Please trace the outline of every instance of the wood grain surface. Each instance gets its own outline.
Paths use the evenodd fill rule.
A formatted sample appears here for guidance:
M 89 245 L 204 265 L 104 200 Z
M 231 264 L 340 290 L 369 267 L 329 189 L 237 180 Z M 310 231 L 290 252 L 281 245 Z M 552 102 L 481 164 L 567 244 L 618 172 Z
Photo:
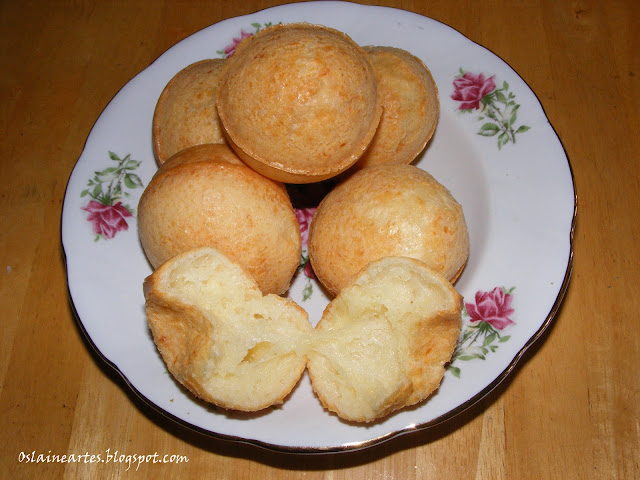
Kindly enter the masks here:
M 78 327 L 69 302 L 60 236 L 61 212 L 66 183 L 94 122 L 119 89 L 172 45 L 212 23 L 282 3 L 277 1 L 134 0 L 130 1 L 63 0 L 18 2 L 0 1 L 0 199 L 0 298 L 2 309 L 0 344 L 0 478 L 51 478 L 378 479 L 640 479 L 640 342 L 639 338 L 640 232 L 640 115 L 640 4 L 634 0 L 454 0 L 388 0 L 369 3 L 400 8 L 439 20 L 492 51 L 514 68 L 536 93 L 570 157 L 578 196 L 578 218 L 575 235 L 573 276 L 563 305 L 552 327 L 527 354 L 510 377 L 480 403 L 443 425 L 357 452 L 316 456 L 281 454 L 251 446 L 207 438 L 178 427 L 139 402 L 113 371 L 94 355 Z M 186 455 L 188 463 L 150 463 L 128 467 L 126 463 L 27 463 L 21 453 Z

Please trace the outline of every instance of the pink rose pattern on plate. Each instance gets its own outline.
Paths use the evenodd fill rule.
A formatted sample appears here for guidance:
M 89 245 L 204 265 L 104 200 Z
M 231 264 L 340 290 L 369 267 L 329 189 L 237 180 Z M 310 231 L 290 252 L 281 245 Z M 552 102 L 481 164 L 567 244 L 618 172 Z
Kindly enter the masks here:
M 96 235 L 96 239 L 103 238 L 108 239 L 113 238 L 118 231 L 127 230 L 128 226 L 126 218 L 133 216 L 131 212 L 119 202 L 113 205 L 106 205 L 92 199 L 83 209 L 89 213 L 87 220 L 93 224 L 93 231 Z
M 478 359 L 485 360 L 488 354 L 496 351 L 500 343 L 508 341 L 511 336 L 500 333 L 505 329 L 515 324 L 511 317 L 515 310 L 511 307 L 515 287 L 508 289 L 501 287 L 497 287 L 489 292 L 477 291 L 475 295 L 475 303 L 465 301 L 463 312 L 463 322 L 468 324 L 463 328 L 451 361 L 448 368 L 455 377 L 460 377 L 461 369 L 453 363 L 461 361 L 466 361 Z
M 296 217 L 300 226 L 302 252 L 301 253 L 301 258 L 298 270 L 303 272 L 307 279 L 307 283 L 303 290 L 303 302 L 312 296 L 313 290 L 311 279 L 316 279 L 309 260 L 308 247 L 308 238 L 309 228 L 313 215 L 316 211 L 316 207 L 312 207 L 310 208 L 296 208 L 294 209 Z
M 482 136 L 491 137 L 497 136 L 498 150 L 509 142 L 516 143 L 516 135 L 525 132 L 531 128 L 525 125 L 515 126 L 520 106 L 515 100 L 515 95 L 509 91 L 509 85 L 505 80 L 500 88 L 496 88 L 495 74 L 487 78 L 483 73 L 475 74 L 461 70 L 453 82 L 454 92 L 450 95 L 451 99 L 459 102 L 458 111 L 464 113 L 479 113 L 478 120 L 483 122 L 477 133 Z
M 81 209 L 89 213 L 87 220 L 92 224 L 96 242 L 100 239 L 112 239 L 120 231 L 128 230 L 127 218 L 133 217 L 134 211 L 130 206 L 123 204 L 122 199 L 129 197 L 128 190 L 142 187 L 142 183 L 138 175 L 133 172 L 139 167 L 141 162 L 132 159 L 129 154 L 122 158 L 110 151 L 109 158 L 116 164 L 99 171 L 94 172 L 94 176 L 88 181 L 87 186 L 81 193 L 81 197 L 89 196 L 91 200 Z
M 223 50 L 218 50 L 217 53 L 221 58 L 228 58 L 234 53 L 235 49 L 240 42 L 245 38 L 253 35 L 262 29 L 270 26 L 273 24 L 270 22 L 264 24 L 256 23 L 251 24 L 254 29 L 254 32 L 248 32 L 243 29 L 241 29 L 239 36 L 233 38 L 231 43 L 226 46 Z

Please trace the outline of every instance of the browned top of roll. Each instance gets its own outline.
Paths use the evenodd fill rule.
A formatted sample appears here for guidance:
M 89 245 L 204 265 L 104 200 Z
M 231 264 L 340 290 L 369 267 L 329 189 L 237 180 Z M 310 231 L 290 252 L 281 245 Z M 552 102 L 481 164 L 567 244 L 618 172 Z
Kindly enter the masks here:
M 357 272 L 373 261 L 386 256 L 406 256 L 420 260 L 451 281 L 455 281 L 465 265 L 469 252 L 469 237 L 462 208 L 449 191 L 426 171 L 412 165 L 381 164 L 359 170 L 332 190 L 322 201 L 314 214 L 309 233 L 309 255 L 315 274 L 330 293 L 335 294 L 341 290 Z
M 242 41 L 228 60 L 218 94 L 218 113 L 232 145 L 244 161 L 265 175 L 277 180 L 295 183 L 306 183 L 332 177 L 348 168 L 360 157 L 373 137 L 381 114 L 381 105 L 377 95 L 377 82 L 371 65 L 361 47 L 343 33 L 326 27 L 308 24 L 285 24 L 267 28 Z
M 265 177 L 243 164 L 228 161 L 224 150 L 230 148 L 225 145 L 202 145 L 183 150 L 170 159 L 167 168 L 162 167 L 146 187 L 138 206 L 138 231 L 142 246 L 154 269 L 180 253 L 201 246 L 213 246 L 248 270 L 264 292 L 281 294 L 287 290 L 299 263 L 301 247 L 299 224 L 284 186 Z
M 173 77 L 166 86 L 158 100 L 154 114 L 152 130 L 154 151 L 158 164 L 162 164 L 173 155 L 181 150 L 194 145 L 211 143 L 216 144 L 225 142 L 217 113 L 216 102 L 217 92 L 224 59 L 207 59 L 192 64 L 186 67 Z
M 356 168 L 382 163 L 394 163 L 407 164 L 412 162 L 422 151 L 434 133 L 439 116 L 439 99 L 437 87 L 429 70 L 420 59 L 401 48 L 377 46 L 366 46 L 364 48 L 372 64 L 378 80 L 379 93 L 383 107 L 383 111 L 379 126 L 368 149 L 357 163 Z

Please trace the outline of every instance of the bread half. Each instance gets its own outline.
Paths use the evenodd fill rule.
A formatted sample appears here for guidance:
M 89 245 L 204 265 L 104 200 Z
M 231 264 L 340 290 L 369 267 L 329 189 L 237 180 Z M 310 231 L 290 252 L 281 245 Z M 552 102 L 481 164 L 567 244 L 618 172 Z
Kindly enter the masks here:
M 204 247 L 180 254 L 163 265 L 144 281 L 144 290 L 147 319 L 155 342 L 169 371 L 175 379 L 199 398 L 223 408 L 244 411 L 257 411 L 282 402 L 298 382 L 305 368 L 307 359 L 305 347 L 311 327 L 306 312 L 292 301 L 273 294 L 264 296 L 248 272 L 214 248 Z
M 314 390 L 324 406 L 344 419 L 357 422 L 369 422 L 385 416 L 394 411 L 424 401 L 438 388 L 460 332 L 462 299 L 446 279 L 419 261 L 404 257 L 386 257 L 371 264 L 363 271 L 331 301 L 314 331 L 315 335 L 309 353 L 308 371 Z

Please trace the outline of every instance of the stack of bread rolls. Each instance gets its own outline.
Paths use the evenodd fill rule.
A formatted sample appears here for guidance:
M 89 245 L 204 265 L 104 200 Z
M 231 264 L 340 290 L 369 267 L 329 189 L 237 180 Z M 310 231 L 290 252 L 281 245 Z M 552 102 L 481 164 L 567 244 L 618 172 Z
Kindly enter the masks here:
M 224 408 L 253 412 L 284 401 L 307 369 L 316 395 L 326 409 L 349 421 L 369 422 L 426 399 L 438 388 L 460 331 L 461 299 L 452 285 L 463 271 L 469 252 L 469 238 L 461 206 L 433 176 L 411 164 L 425 148 L 434 133 L 439 115 L 438 91 L 429 70 L 420 59 L 397 47 L 360 46 L 342 32 L 320 25 L 296 23 L 268 27 L 243 40 L 229 59 L 203 60 L 184 68 L 167 84 L 158 101 L 152 124 L 153 148 L 159 168 L 142 194 L 137 215 L 140 241 L 154 272 L 144 283 L 148 323 L 159 350 L 172 375 L 196 396 Z M 302 188 L 328 183 L 332 188 L 318 205 L 309 230 L 309 259 L 319 282 L 332 299 L 314 328 L 303 308 L 285 296 L 299 265 L 302 247 L 299 228 L 287 186 Z

